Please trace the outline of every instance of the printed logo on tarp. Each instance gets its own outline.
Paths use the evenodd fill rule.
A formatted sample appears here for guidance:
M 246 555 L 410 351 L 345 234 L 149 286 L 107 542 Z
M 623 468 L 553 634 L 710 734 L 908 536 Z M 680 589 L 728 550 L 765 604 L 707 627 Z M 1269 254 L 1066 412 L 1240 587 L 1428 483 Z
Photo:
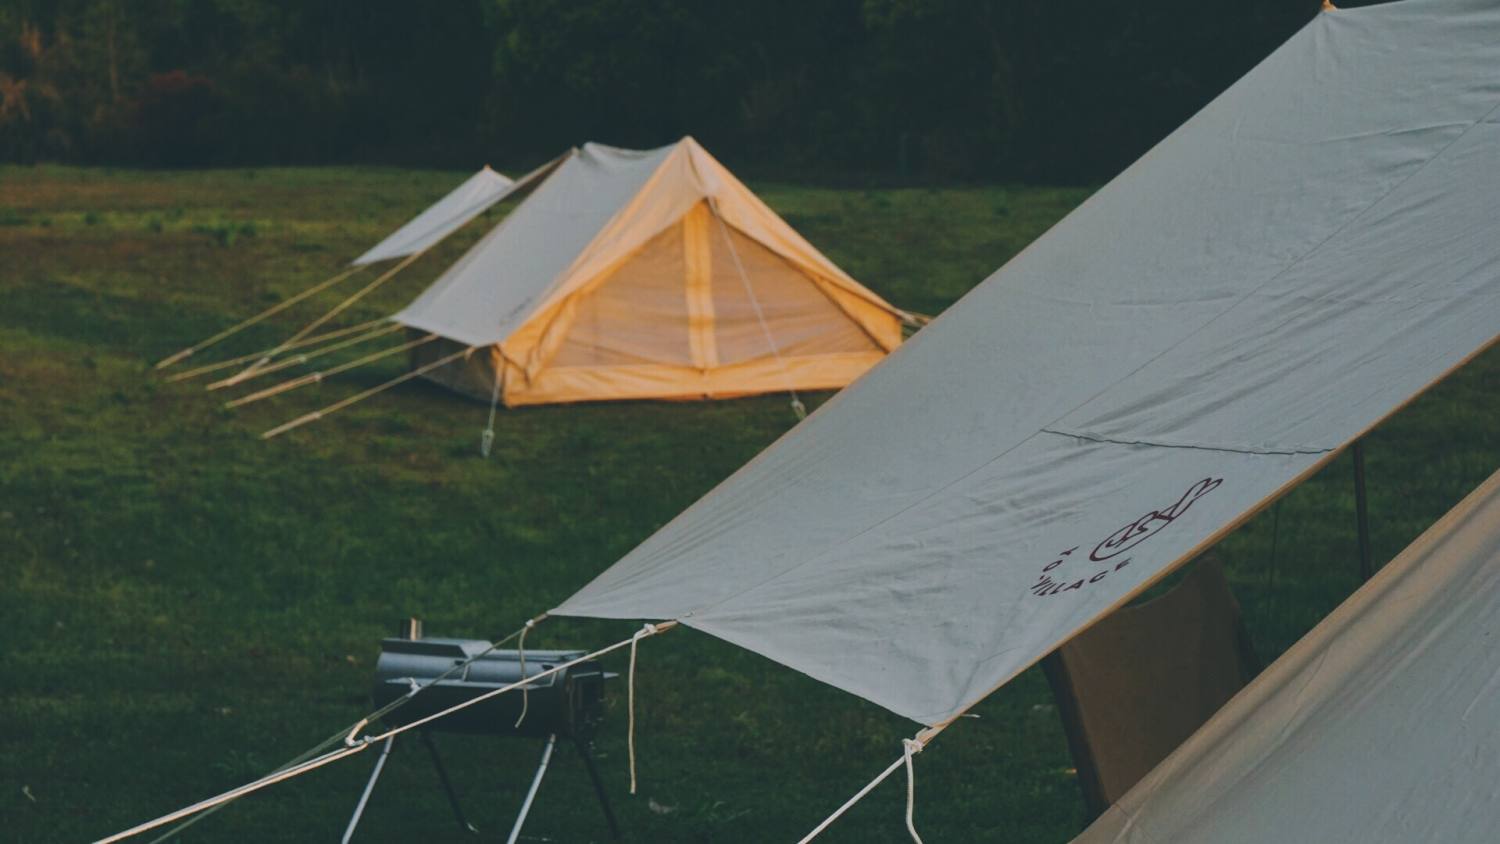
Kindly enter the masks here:
M 1046 597 L 1080 589 L 1102 581 L 1112 573 L 1125 568 L 1131 561 L 1130 557 L 1118 558 L 1161 531 L 1186 512 L 1195 502 L 1221 485 L 1223 478 L 1206 478 L 1190 486 L 1176 502 L 1165 508 L 1150 511 L 1116 531 L 1098 543 L 1085 559 L 1071 557 L 1083 546 L 1076 546 L 1060 553 L 1056 559 L 1043 566 L 1037 582 L 1029 590 L 1038 597 Z M 1085 567 L 1088 573 L 1080 577 L 1076 570 Z

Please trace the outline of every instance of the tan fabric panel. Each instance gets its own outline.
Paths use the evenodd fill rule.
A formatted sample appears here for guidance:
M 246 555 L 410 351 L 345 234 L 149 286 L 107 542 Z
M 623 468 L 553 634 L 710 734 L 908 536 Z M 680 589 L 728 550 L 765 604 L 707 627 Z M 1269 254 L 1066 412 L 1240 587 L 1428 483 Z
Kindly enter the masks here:
M 715 335 L 715 314 L 712 286 L 713 265 L 710 232 L 711 221 L 706 203 L 700 202 L 685 215 L 681 224 L 683 232 L 685 293 L 689 312 L 689 335 L 694 367 L 707 370 L 720 364 Z
M 778 255 L 734 229 L 712 220 L 713 271 L 712 286 L 715 337 L 720 361 L 727 364 L 776 357 L 754 308 L 758 301 L 772 340 L 782 357 L 877 350 L 875 341 L 821 290 L 814 280 Z
M 812 247 L 691 138 L 684 138 L 666 155 L 658 169 L 630 202 L 621 207 L 533 308 L 529 320 L 504 341 L 508 355 L 524 361 L 532 374 L 552 356 L 544 335 L 561 318 L 568 299 L 602 283 L 645 244 L 671 226 L 675 226 L 698 205 L 711 198 L 713 208 L 727 223 L 820 281 L 850 317 L 865 326 L 868 333 L 890 351 L 900 344 L 899 310 L 859 284 Z
M 1258 844 L 1262 842 L 1490 844 L 1500 824 L 1500 647 L 1500 473 L 1496 473 L 1439 520 L 1283 655 L 1075 841 L 1079 844 Z
M 652 239 L 636 256 L 621 266 L 611 277 L 590 292 L 578 297 L 556 354 L 546 365 L 550 367 L 600 366 L 645 364 L 696 365 L 690 342 L 688 301 L 684 289 L 685 265 L 684 225 L 674 225 Z
M 1168 593 L 1139 605 L 1121 608 L 1063 646 L 1048 667 L 1089 807 L 1096 814 L 1114 802 L 1214 714 L 1254 677 L 1256 666 L 1244 638 L 1239 609 L 1217 560 L 1202 560 Z
M 791 358 L 784 369 L 772 358 L 703 371 L 695 368 L 655 365 L 546 367 L 530 380 L 520 377 L 507 380 L 504 400 L 507 406 L 616 399 L 715 399 L 785 391 L 789 382 L 798 390 L 839 389 L 885 358 L 882 351 L 870 351 Z

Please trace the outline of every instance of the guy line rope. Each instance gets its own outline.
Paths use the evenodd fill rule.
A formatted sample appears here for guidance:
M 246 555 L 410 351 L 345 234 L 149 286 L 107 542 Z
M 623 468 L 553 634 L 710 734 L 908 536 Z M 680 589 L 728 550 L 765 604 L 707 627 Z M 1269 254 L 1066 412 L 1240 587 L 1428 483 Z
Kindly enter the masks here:
M 377 360 L 411 349 L 436 339 L 437 334 L 429 334 L 417 339 L 367 355 L 338 365 L 291 379 L 261 390 L 226 402 L 224 407 L 233 408 L 271 397 L 311 384 L 320 382 L 327 377 L 347 371 Z M 268 369 L 261 369 L 246 378 L 264 373 Z
M 290 345 L 299 341 L 380 286 L 424 254 L 427 248 L 409 255 L 365 286 L 306 325 L 266 355 L 229 379 L 230 385 L 235 384 L 253 375 L 274 357 L 287 349 Z
M 196 353 L 299 302 L 350 277 L 364 269 L 364 265 L 350 267 L 339 273 L 220 332 L 198 343 L 183 349 L 158 362 L 154 367 L 159 370 L 171 366 Z
M 374 735 L 355 736 L 364 727 L 429 686 L 512 638 L 522 631 L 493 644 L 484 652 L 454 666 L 450 671 L 426 684 L 415 684 L 406 696 L 354 723 L 342 736 L 344 747 L 312 756 L 253 781 L 99 840 L 94 844 L 111 844 L 200 813 L 214 810 L 239 798 L 361 752 L 384 741 L 501 694 L 528 686 L 538 680 L 563 671 L 575 665 L 629 646 L 633 648 L 640 639 L 665 632 L 678 625 L 674 620 L 648 625 L 629 638 L 477 696 L 435 713 Z M 313 750 L 314 754 L 336 741 L 335 736 Z
M 271 347 L 266 349 L 237 357 L 172 374 L 165 380 L 172 382 L 190 379 L 205 374 L 252 361 L 260 357 L 270 354 L 276 347 Z M 357 325 L 331 331 L 305 338 L 287 346 L 287 350 L 308 346 L 376 328 L 388 320 L 384 316 Z
M 720 213 L 717 202 L 711 199 L 710 202 L 714 217 L 718 223 L 719 227 L 766 340 L 780 368 L 786 388 L 791 398 L 791 406 L 799 421 L 806 418 L 807 412 L 794 387 L 790 372 L 766 321 L 762 307 L 753 289 L 728 229 Z
M 320 409 L 309 413 L 262 433 L 261 439 L 269 439 L 308 423 L 313 422 L 364 399 L 442 366 L 472 353 L 476 347 L 471 346 L 411 370 L 390 380 Z
M 405 327 L 398 323 L 391 323 L 366 333 L 337 341 L 323 347 L 291 355 L 281 360 L 270 363 L 249 377 L 253 378 L 278 372 L 297 365 L 304 364 L 315 358 L 378 338 L 400 330 Z M 205 389 L 212 391 L 229 385 L 227 379 L 208 384 Z
M 648 623 L 630 637 L 528 677 L 523 673 L 518 681 L 487 692 L 440 711 L 374 735 L 356 736 L 363 728 L 411 700 L 423 690 L 447 678 L 511 640 L 524 637 L 527 631 L 548 617 L 545 612 L 527 621 L 521 629 L 493 642 L 481 652 L 459 662 L 439 676 L 419 685 L 413 678 L 408 693 L 365 716 L 269 774 L 238 787 L 96 841 L 94 844 L 112 844 L 177 821 L 184 821 L 151 842 L 162 842 L 239 798 L 361 752 L 404 733 L 491 698 L 520 688 L 524 692 L 533 682 L 628 646 L 631 653 L 628 685 L 630 794 L 636 794 L 634 730 L 634 688 L 637 647 L 640 640 L 676 628 L 678 621 Z M 913 738 L 902 740 L 903 754 L 802 838 L 797 844 L 808 844 L 900 768 L 905 767 L 907 778 L 905 826 L 915 844 L 924 844 L 914 826 L 915 780 L 913 757 L 949 725 L 950 721 L 921 729 Z M 322 752 L 342 739 L 343 748 Z

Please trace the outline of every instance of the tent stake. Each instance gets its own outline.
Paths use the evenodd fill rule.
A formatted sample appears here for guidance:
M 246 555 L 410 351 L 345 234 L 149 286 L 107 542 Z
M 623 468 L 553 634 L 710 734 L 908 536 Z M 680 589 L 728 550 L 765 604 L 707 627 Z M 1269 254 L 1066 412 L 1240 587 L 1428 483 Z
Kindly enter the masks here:
M 1354 469 L 1355 501 L 1356 510 L 1360 575 L 1362 580 L 1368 581 L 1373 574 L 1369 534 L 1365 477 L 1364 454 L 1362 440 L 1355 440 L 1352 449 Z

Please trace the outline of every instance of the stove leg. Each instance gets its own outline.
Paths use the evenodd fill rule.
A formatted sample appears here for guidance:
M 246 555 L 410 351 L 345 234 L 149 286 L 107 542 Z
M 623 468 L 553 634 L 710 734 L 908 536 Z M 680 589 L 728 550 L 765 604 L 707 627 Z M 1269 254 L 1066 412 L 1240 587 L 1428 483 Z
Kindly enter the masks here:
M 342 844 L 348 844 L 351 840 L 390 753 L 392 749 L 395 736 L 387 738 L 376 761 L 366 786 L 359 799 L 341 840 Z
M 428 750 L 441 784 L 448 798 L 455 817 L 460 826 L 469 832 L 478 835 L 480 831 L 467 820 L 462 811 L 459 801 L 437 751 L 436 747 L 428 732 L 424 730 L 419 732 L 422 741 Z
M 556 733 L 549 736 L 534 778 L 524 800 L 519 813 L 506 844 L 514 844 L 518 839 L 525 820 L 528 815 L 549 763 L 556 741 Z
M 581 739 L 575 739 L 575 744 L 588 773 L 608 825 L 612 840 L 619 840 L 620 834 L 618 825 L 593 757 L 590 743 Z

